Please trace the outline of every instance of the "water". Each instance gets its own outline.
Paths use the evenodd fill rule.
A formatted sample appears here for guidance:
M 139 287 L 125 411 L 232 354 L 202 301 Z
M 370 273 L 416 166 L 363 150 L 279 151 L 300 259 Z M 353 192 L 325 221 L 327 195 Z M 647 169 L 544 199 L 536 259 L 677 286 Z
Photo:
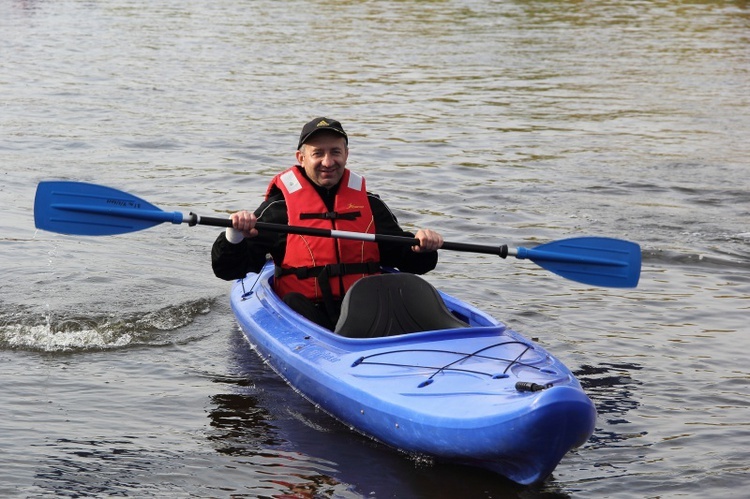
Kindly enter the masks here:
M 6 0 L 0 3 L 0 230 L 0 370 L 1 494 L 5 497 L 101 496 L 180 497 L 723 497 L 741 495 L 748 485 L 747 317 L 750 306 L 750 144 L 750 7 L 747 2 L 352 1 L 226 2 L 113 0 L 108 2 Z M 563 280 L 529 263 L 446 251 L 428 280 L 499 317 L 553 351 L 576 372 L 599 410 L 597 429 L 587 444 L 566 456 L 550 479 L 536 487 L 517 487 L 492 474 L 399 454 L 356 435 L 297 396 L 250 353 L 227 308 L 228 284 L 212 277 L 208 254 L 217 230 L 164 225 L 142 232 L 103 238 L 68 237 L 34 230 L 32 203 L 37 182 L 53 178 L 87 181 L 124 189 L 168 210 L 217 215 L 258 205 L 270 175 L 291 164 L 300 126 L 316 114 L 341 119 L 351 136 L 350 168 L 367 175 L 369 186 L 387 200 L 405 227 L 433 227 L 453 241 L 530 246 L 575 235 L 604 235 L 640 242 L 645 260 L 641 282 L 636 290 L 594 288 Z

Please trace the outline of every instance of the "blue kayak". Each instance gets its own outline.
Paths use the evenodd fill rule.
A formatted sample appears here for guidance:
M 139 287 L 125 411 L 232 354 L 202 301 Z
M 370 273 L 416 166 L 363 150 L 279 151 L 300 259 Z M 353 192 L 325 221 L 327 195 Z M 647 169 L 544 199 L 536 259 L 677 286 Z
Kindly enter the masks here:
M 538 483 L 550 475 L 568 451 L 585 443 L 593 432 L 596 418 L 595 407 L 569 369 L 547 351 L 476 308 L 439 291 L 417 276 L 396 273 L 364 278 L 354 285 L 343 302 L 341 318 L 335 332 L 319 327 L 291 310 L 272 290 L 273 264 L 269 262 L 259 274 L 251 273 L 231 287 L 231 306 L 243 331 L 257 354 L 297 391 L 332 416 L 365 435 L 406 453 L 489 469 L 520 484 Z

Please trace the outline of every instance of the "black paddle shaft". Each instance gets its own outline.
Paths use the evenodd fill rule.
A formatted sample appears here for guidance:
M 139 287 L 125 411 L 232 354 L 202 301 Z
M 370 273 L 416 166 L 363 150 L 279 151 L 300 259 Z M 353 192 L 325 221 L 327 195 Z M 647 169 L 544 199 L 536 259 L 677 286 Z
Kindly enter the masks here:
M 383 234 L 370 234 L 314 228 L 262 222 L 256 222 L 255 228 L 259 230 L 266 230 L 276 232 L 323 237 L 351 239 L 378 242 L 392 242 L 412 246 L 419 245 L 419 240 L 415 238 Z M 441 248 L 447 250 L 470 252 L 496 255 L 506 259 L 508 255 L 508 245 L 493 246 L 465 243 L 449 242 L 445 241 Z M 186 221 L 191 227 L 197 224 L 223 227 L 232 227 L 232 221 L 227 218 L 203 217 L 191 212 Z

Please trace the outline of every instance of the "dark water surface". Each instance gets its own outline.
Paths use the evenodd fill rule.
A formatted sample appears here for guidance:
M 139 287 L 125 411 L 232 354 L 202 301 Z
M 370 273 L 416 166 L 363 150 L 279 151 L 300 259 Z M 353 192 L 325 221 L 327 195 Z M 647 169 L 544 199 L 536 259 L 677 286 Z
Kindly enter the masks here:
M 750 9 L 748 1 L 255 1 L 251 2 L 3 0 L 0 4 L 0 254 L 4 276 L 0 285 L 0 496 L 7 497 L 593 497 L 740 497 L 748 488 L 750 259 Z M 530 246 L 581 234 L 626 238 L 642 244 L 645 267 L 637 290 L 594 288 L 567 281 L 526 262 L 447 252 L 428 280 L 490 312 L 552 351 L 576 372 L 599 411 L 596 431 L 587 444 L 566 456 L 550 479 L 536 487 L 518 487 L 492 474 L 400 454 L 360 437 L 303 401 L 250 353 L 228 307 L 229 284 L 212 277 L 208 254 L 217 230 L 168 225 L 112 238 L 69 237 L 34 230 L 32 203 L 37 182 L 50 179 L 80 180 L 122 188 L 168 210 L 218 215 L 257 205 L 272 174 L 291 164 L 299 127 L 316 114 L 341 119 L 351 136 L 350 168 L 367 175 L 369 187 L 387 200 L 405 227 L 434 227 L 452 241 Z

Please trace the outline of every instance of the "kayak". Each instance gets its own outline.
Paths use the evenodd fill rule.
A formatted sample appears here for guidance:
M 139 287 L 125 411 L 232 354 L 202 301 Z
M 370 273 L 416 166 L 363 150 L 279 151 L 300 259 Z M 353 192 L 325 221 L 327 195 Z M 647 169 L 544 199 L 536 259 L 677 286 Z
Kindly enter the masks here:
M 341 318 L 332 332 L 309 322 L 284 304 L 272 291 L 273 265 L 268 263 L 259 274 L 252 273 L 233 284 L 230 302 L 241 327 L 254 350 L 297 391 L 337 419 L 364 434 L 404 452 L 487 468 L 524 485 L 545 480 L 568 451 L 585 443 L 593 432 L 596 418 L 595 408 L 567 367 L 541 347 L 479 310 L 436 289 L 418 276 L 391 272 L 358 280 L 344 297 Z M 232 227 L 230 219 L 164 211 L 141 198 L 107 186 L 70 181 L 45 181 L 38 184 L 34 204 L 35 227 L 64 234 L 99 236 L 120 234 L 146 229 L 162 223 Z M 526 248 L 443 241 L 441 249 L 527 259 L 564 278 L 589 285 L 622 288 L 637 287 L 641 271 L 641 247 L 635 242 L 601 237 L 575 237 Z M 384 234 L 369 234 L 258 222 L 256 228 L 263 231 L 414 246 L 418 239 Z
M 545 349 L 480 310 L 438 290 L 422 278 L 409 274 L 391 273 L 363 278 L 352 287 L 343 302 L 341 317 L 334 332 L 316 325 L 290 309 L 272 290 L 274 264 L 269 261 L 259 274 L 251 273 L 233 284 L 229 301 L 238 322 L 254 351 L 282 378 L 309 401 L 356 431 L 404 453 L 488 469 L 520 484 L 534 484 L 547 478 L 570 450 L 583 445 L 594 432 L 596 409 L 570 370 Z

